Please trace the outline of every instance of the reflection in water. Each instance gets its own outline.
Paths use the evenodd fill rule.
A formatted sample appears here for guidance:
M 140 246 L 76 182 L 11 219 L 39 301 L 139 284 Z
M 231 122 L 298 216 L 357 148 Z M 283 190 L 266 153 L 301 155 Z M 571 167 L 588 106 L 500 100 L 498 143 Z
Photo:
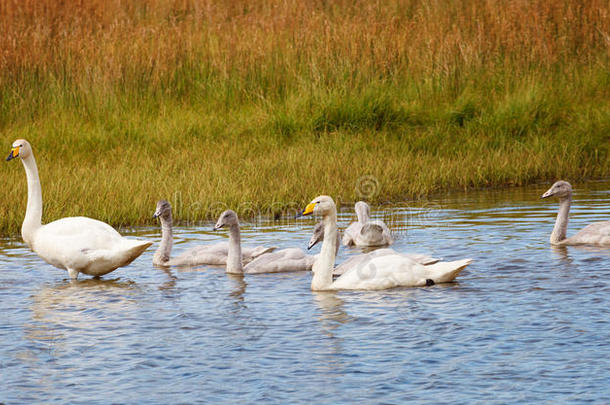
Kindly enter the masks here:
M 333 331 L 350 320 L 350 318 L 343 308 L 344 304 L 343 300 L 337 296 L 337 292 L 333 291 L 312 291 L 312 295 L 320 310 L 318 318 L 321 324 L 323 332 L 330 337 L 334 337 Z
M 171 291 L 175 290 L 177 278 L 168 267 L 160 266 L 154 266 L 154 267 L 159 269 L 167 275 L 167 281 L 163 283 L 159 286 L 159 290 L 170 291 Z
M 244 275 L 236 274 L 228 274 L 227 272 L 226 276 L 230 281 L 232 287 L 229 296 L 235 304 L 239 303 L 243 303 L 244 299 L 243 295 L 246 289 L 247 283 L 245 282 Z
M 43 287 L 31 297 L 32 301 L 30 307 L 32 314 L 32 322 L 24 326 L 26 338 L 34 342 L 42 342 L 52 346 L 56 350 L 61 347 L 61 342 L 66 338 L 65 333 L 77 330 L 88 330 L 94 327 L 100 327 L 99 322 L 106 322 L 114 316 L 118 316 L 137 304 L 130 296 L 130 291 L 134 290 L 135 282 L 122 282 L 115 279 L 111 280 L 93 278 L 79 281 L 66 281 L 51 286 L 47 285 Z M 96 341 L 91 341 L 90 345 L 95 345 Z
M 559 258 L 559 259 L 568 262 L 569 264 L 572 260 L 569 255 L 567 246 L 562 246 L 550 245 L 550 248 L 554 255 Z

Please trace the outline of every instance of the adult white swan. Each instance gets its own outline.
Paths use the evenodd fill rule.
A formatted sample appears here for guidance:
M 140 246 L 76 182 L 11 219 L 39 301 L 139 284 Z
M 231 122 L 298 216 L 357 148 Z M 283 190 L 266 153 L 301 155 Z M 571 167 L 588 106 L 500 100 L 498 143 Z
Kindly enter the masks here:
M 316 256 L 306 254 L 302 249 L 296 248 L 287 248 L 260 256 L 244 266 L 242 262 L 242 254 L 238 216 L 233 210 L 226 210 L 220 216 L 214 228 L 214 231 L 226 226 L 229 228 L 229 241 L 228 256 L 226 264 L 226 273 L 241 274 L 245 273 L 252 274 L 285 272 L 304 271 L 311 270 Z
M 358 260 L 338 278 L 334 282 L 332 278 L 336 252 L 337 215 L 336 206 L 332 198 L 328 196 L 319 196 L 310 202 L 300 215 L 308 215 L 315 214 L 323 216 L 324 228 L 324 239 L 319 257 L 314 263 L 311 289 L 315 291 L 324 290 L 358 289 L 369 290 L 378 290 L 402 286 L 422 286 L 453 281 L 467 265 L 471 263 L 471 258 L 452 262 L 439 262 L 428 265 L 423 265 L 406 256 L 394 251 L 378 253 L 374 252 L 362 255 L 366 260 Z
M 572 200 L 572 186 L 566 181 L 561 180 L 554 183 L 540 198 L 547 198 L 553 196 L 559 197 L 560 205 L 555 224 L 550 237 L 550 243 L 553 245 L 595 245 L 610 246 L 610 221 L 603 221 L 590 224 L 571 237 L 566 238 L 569 212 Z
M 370 207 L 365 201 L 358 201 L 355 205 L 355 211 L 357 215 L 357 221 L 352 223 L 346 228 L 342 241 L 343 245 L 347 246 L 370 247 L 374 247 L 391 245 L 394 241 L 390 231 L 386 224 L 380 220 L 370 221 Z
M 385 248 L 381 248 L 368 253 L 356 255 L 351 257 L 333 269 L 333 276 L 337 276 L 342 274 L 357 263 L 368 261 L 371 256 L 379 256 L 387 254 L 397 254 L 397 252 L 391 249 Z M 318 243 L 324 241 L 324 222 L 320 220 L 314 227 L 313 233 L 308 245 L 308 250 L 310 249 Z M 427 265 L 434 264 L 440 261 L 440 259 L 428 256 L 429 255 L 414 253 L 399 253 L 423 265 Z M 337 232 L 337 252 L 341 241 L 337 230 Z
M 152 242 L 148 241 L 127 239 L 123 237 L 113 228 L 109 225 L 100 221 L 85 217 L 70 217 L 57 220 L 42 226 L 42 195 L 37 166 L 30 144 L 26 140 L 20 139 L 13 143 L 11 151 L 6 161 L 20 157 L 25 168 L 28 188 L 28 196 L 26 213 L 21 230 L 22 237 L 25 243 L 46 262 L 56 267 L 67 270 L 71 279 L 77 279 L 79 273 L 95 276 L 100 276 L 111 272 L 119 267 L 126 266 L 139 256 Z
M 153 257 L 153 264 L 163 266 L 191 266 L 207 264 L 208 265 L 225 265 L 227 261 L 229 247 L 229 243 L 223 242 L 207 245 L 202 245 L 191 248 L 174 258 L 170 258 L 173 241 L 173 225 L 171 204 L 166 200 L 159 200 L 153 218 L 159 218 L 161 223 L 162 231 L 162 239 L 161 243 Z M 254 248 L 242 248 L 243 261 L 247 263 L 259 256 L 266 253 L 272 252 L 277 247 L 270 247 L 258 246 Z

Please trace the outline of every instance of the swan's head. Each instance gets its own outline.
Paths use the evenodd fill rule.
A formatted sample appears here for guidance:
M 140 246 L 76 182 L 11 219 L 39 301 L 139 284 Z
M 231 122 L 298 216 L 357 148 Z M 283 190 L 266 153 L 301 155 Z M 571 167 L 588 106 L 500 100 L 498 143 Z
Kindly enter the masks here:
M 220 216 L 215 226 L 214 225 L 214 230 L 217 230 L 225 226 L 229 227 L 239 225 L 237 214 L 232 210 L 225 210 Z
M 332 198 L 329 196 L 321 195 L 312 200 L 300 214 L 300 216 L 305 216 L 314 214 L 320 216 L 325 216 L 330 214 L 334 212 L 336 215 L 336 206 Z
M 153 218 L 157 218 L 159 217 L 163 218 L 167 218 L 171 216 L 171 207 L 170 203 L 166 200 L 159 200 L 157 203 L 156 209 L 153 215 Z
M 368 204 L 366 202 L 362 201 L 358 201 L 355 205 L 355 211 L 357 215 L 359 223 L 360 222 L 366 222 L 370 216 L 370 208 Z
M 32 150 L 31 146 L 28 141 L 23 139 L 19 139 L 12 143 L 12 148 L 10 153 L 6 159 L 8 161 L 18 157 L 24 159 L 28 157 L 32 154 Z
M 323 222 L 319 222 L 314 226 L 313 233 L 308 244 L 308 250 L 310 249 L 318 243 L 324 240 L 324 224 Z
M 561 180 L 554 183 L 549 190 L 546 191 L 540 198 L 547 198 L 552 196 L 556 196 L 560 198 L 564 198 L 569 197 L 572 193 L 572 188 L 570 184 L 566 181 Z

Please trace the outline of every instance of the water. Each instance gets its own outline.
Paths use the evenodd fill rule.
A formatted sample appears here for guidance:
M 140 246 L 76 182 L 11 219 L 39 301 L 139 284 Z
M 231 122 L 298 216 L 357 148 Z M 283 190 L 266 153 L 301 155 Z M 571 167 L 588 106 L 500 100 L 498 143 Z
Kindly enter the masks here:
M 356 402 L 395 403 L 412 400 L 418 403 L 610 403 L 610 249 L 580 248 L 552 249 L 548 242 L 558 203 L 539 199 L 546 186 L 451 195 L 425 202 L 396 204 L 382 208 L 398 237 L 396 250 L 420 252 L 451 259 L 471 257 L 475 260 L 454 284 L 373 292 L 312 293 L 309 288 L 311 274 L 301 273 L 232 277 L 215 267 L 164 270 L 151 266 L 153 248 L 127 268 L 122 268 L 100 280 L 87 279 L 71 285 L 66 272 L 50 267 L 27 249 L 20 239 L 4 239 L 1 244 L 0 402 L 11 403 L 69 402 L 74 403 L 185 403 L 202 402 L 225 403 L 352 403 Z M 244 224 L 243 243 L 306 247 L 314 220 L 306 219 L 295 222 L 269 222 Z M 610 218 L 610 181 L 576 185 L 569 234 L 591 222 Z M 226 232 L 211 232 L 211 224 L 197 228 L 177 228 L 175 252 L 204 241 L 214 242 L 226 238 Z M 139 229 L 132 234 L 160 241 L 158 228 Z M 353 219 L 349 207 L 339 216 L 342 229 Z M 359 251 L 340 249 L 339 261 Z

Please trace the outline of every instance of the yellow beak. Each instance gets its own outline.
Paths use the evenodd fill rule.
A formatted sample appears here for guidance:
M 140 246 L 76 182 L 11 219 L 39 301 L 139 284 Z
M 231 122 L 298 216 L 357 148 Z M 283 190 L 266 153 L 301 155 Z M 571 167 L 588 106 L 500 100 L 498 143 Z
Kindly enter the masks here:
M 303 216 L 312 214 L 317 203 L 312 202 L 308 204 L 301 214 Z
M 6 159 L 8 161 L 19 156 L 19 151 L 20 147 L 18 145 L 17 147 L 13 147 L 9 155 Z

